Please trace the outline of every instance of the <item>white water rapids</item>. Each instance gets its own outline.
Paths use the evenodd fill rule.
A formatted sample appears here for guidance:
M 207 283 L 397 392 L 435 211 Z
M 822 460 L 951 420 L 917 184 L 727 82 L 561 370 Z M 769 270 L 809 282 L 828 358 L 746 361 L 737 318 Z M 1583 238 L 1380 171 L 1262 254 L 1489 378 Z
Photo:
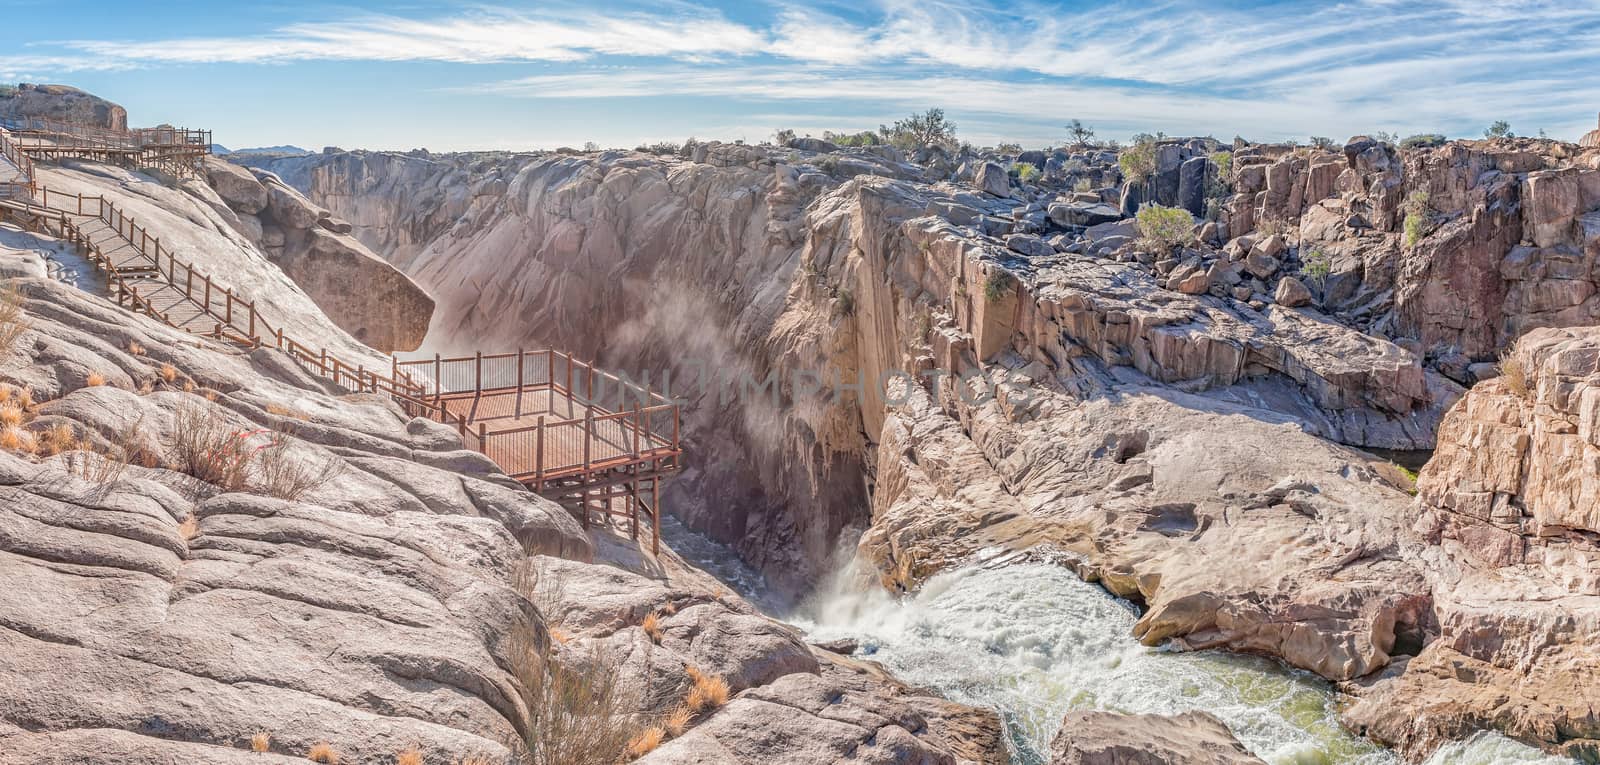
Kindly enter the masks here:
M 823 592 L 787 620 L 807 630 L 814 641 L 853 638 L 862 645 L 856 656 L 880 662 L 907 683 L 937 689 L 952 700 L 999 711 L 1008 729 L 1014 764 L 1047 763 L 1050 743 L 1066 711 L 1085 708 L 1168 714 L 1191 710 L 1209 711 L 1222 719 L 1247 748 L 1273 765 L 1389 765 L 1400 762 L 1394 754 L 1348 733 L 1337 724 L 1334 692 L 1326 682 L 1267 660 L 1218 652 L 1179 653 L 1143 647 L 1131 636 L 1136 610 L 1058 565 L 1029 563 L 997 568 L 970 568 L 934 576 L 913 596 L 898 599 L 881 590 L 857 591 L 840 586 Z M 1429 759 L 1428 765 L 1569 764 L 1495 734 L 1481 734 L 1444 748 Z M 712 549 L 678 524 L 666 538 L 676 551 L 681 540 L 703 555 Z M 744 568 L 729 586 L 758 584 L 761 578 Z M 726 551 L 717 568 L 725 568 L 732 555 Z

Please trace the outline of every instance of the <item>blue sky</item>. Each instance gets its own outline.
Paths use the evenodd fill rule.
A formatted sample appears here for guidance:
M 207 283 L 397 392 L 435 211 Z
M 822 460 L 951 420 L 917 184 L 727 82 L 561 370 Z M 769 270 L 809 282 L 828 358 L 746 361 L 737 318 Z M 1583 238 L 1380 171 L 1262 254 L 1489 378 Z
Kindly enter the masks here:
M 1476 135 L 1491 121 L 1505 118 L 1517 132 L 1573 139 L 1594 127 L 1600 101 L 1600 0 L 1483 0 L 1304 2 L 945 2 L 941 0 L 565 2 L 463 4 L 262 2 L 0 0 L 0 80 L 73 84 L 127 106 L 134 124 L 166 122 L 212 128 L 218 142 L 233 147 L 275 144 L 438 150 L 550 148 L 592 141 L 611 147 L 687 137 L 760 140 L 785 127 L 804 132 L 869 128 L 931 105 L 944 108 L 966 140 L 1042 145 L 1061 140 L 1066 119 L 1081 118 L 1105 137 L 1125 138 L 1138 131 L 1274 140 L 1379 131 Z

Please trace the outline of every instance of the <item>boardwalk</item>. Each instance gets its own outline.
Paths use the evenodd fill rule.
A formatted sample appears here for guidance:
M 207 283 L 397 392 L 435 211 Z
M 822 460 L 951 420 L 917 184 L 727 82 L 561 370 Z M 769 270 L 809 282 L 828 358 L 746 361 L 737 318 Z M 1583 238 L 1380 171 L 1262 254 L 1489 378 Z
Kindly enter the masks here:
M 408 415 L 430 418 L 456 428 L 465 446 L 488 455 L 510 476 L 572 511 L 584 524 L 621 522 L 636 540 L 647 518 L 653 552 L 659 552 L 660 483 L 681 468 L 680 407 L 663 392 L 622 378 L 553 349 L 393 362 L 387 372 L 350 364 L 274 329 L 253 301 L 223 288 L 163 247 L 158 237 L 105 198 L 65 194 L 35 185 L 30 161 L 67 156 L 96 159 L 105 154 L 97 136 L 80 137 L 75 145 L 58 145 L 49 139 L 21 145 L 0 128 L 0 193 L 0 219 L 51 233 L 78 245 L 90 262 L 106 273 L 108 286 L 118 304 L 149 315 L 180 329 L 252 348 L 271 345 L 289 354 L 300 366 L 354 392 L 388 394 Z M 191 140 L 157 136 L 156 140 Z

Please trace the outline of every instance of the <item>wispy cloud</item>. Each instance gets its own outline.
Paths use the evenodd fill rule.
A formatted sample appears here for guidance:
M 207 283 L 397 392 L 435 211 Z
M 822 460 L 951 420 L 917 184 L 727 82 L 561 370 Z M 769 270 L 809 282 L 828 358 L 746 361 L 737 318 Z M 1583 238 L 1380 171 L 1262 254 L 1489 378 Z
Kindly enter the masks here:
M 768 42 L 762 32 L 728 21 L 713 11 L 693 11 L 677 14 L 526 13 L 503 9 L 487 9 L 452 18 L 411 19 L 386 15 L 366 16 L 342 22 L 294 24 L 264 35 L 168 39 L 147 41 L 113 40 L 68 40 L 59 45 L 104 61 L 131 63 L 271 63 L 311 60 L 425 61 L 477 64 L 529 61 L 577 61 L 603 55 L 639 57 L 660 56 L 692 59 L 722 55 L 746 55 L 758 52 Z
M 967 124 L 1041 126 L 1070 114 L 1115 127 L 1249 133 L 1263 137 L 1380 129 L 1453 129 L 1504 117 L 1565 132 L 1585 128 L 1600 99 L 1600 82 L 1584 74 L 1600 70 L 1600 2 L 1590 0 L 1444 0 L 1426 5 L 1403 0 L 1281 1 L 1243 5 L 1215 0 L 1076 0 L 1069 2 L 974 0 L 877 0 L 750 7 L 732 18 L 717 6 L 677 2 L 618 11 L 587 5 L 522 10 L 489 7 L 443 16 L 367 15 L 290 24 L 258 34 L 133 40 L 74 40 L 37 46 L 37 57 L 0 63 L 0 70 L 77 70 L 215 63 L 278 63 L 304 61 L 426 61 L 468 64 L 553 63 L 535 76 L 504 79 L 461 90 L 504 97 L 586 99 L 676 96 L 756 102 L 832 102 L 854 104 L 853 114 L 936 104 L 969 116 Z

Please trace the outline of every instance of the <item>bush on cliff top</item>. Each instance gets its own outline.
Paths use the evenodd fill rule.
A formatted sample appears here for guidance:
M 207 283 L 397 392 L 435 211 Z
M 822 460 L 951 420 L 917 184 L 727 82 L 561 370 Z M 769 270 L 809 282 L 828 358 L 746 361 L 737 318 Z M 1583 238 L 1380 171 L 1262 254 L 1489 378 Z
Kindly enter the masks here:
M 1141 207 L 1136 216 L 1136 223 L 1141 235 L 1151 248 L 1167 251 L 1190 240 L 1194 225 L 1193 216 L 1185 209 L 1152 204 Z

